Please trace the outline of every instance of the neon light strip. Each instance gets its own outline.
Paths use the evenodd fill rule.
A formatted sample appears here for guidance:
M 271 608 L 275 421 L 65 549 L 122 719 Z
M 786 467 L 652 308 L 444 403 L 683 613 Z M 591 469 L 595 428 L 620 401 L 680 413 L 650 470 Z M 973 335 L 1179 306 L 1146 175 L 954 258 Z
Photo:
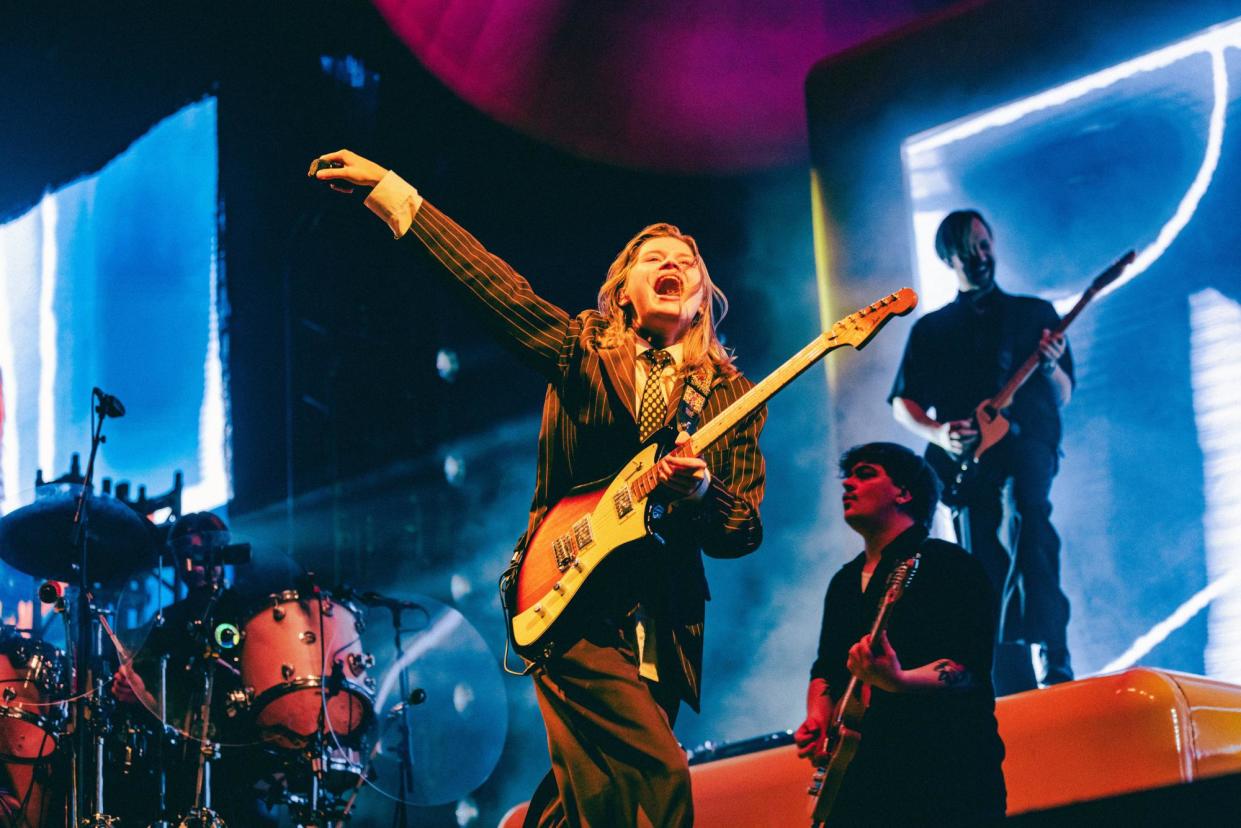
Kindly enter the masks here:
M 1131 666 L 1211 603 L 1205 658 L 1207 675 L 1228 681 L 1241 682 L 1241 588 L 1241 562 L 1234 551 L 1241 548 L 1241 485 L 1235 473 L 1241 466 L 1241 411 L 1237 410 L 1235 389 L 1241 385 L 1241 306 L 1211 288 L 1190 296 L 1191 336 L 1191 374 L 1196 424 L 1204 460 L 1204 540 L 1209 584 L 1133 643 L 1126 651 L 1100 670 L 1104 673 Z
M 1211 183 L 1219 163 L 1224 137 L 1229 90 L 1223 47 L 1211 49 L 1212 74 L 1214 99 L 1203 160 L 1195 177 L 1172 216 L 1163 226 L 1154 241 L 1140 252 L 1134 261 L 1121 276 L 1099 293 L 1100 298 L 1126 284 L 1146 270 L 1163 255 L 1180 233 L 1188 224 Z M 1064 314 L 1076 303 L 1081 294 L 1056 301 L 1057 312 Z
M 972 137 L 994 128 L 1012 125 L 1027 116 L 1063 105 L 1142 73 L 1154 71 L 1199 54 L 1207 54 L 1211 57 L 1213 102 L 1203 160 L 1194 178 L 1171 217 L 1160 230 L 1153 242 L 1143 249 L 1120 277 L 1100 293 L 1102 297 L 1124 285 L 1145 271 L 1163 255 L 1191 219 L 1212 181 L 1221 156 L 1226 120 L 1229 89 L 1224 48 L 1241 48 L 1241 25 L 1240 21 L 1216 28 L 1187 40 L 972 118 L 958 124 L 909 141 L 904 149 L 909 169 L 920 168 L 914 156 Z M 1066 313 L 1080 297 L 1081 293 L 1055 301 L 1058 312 Z
M 1060 106 L 1139 74 L 1157 70 L 1199 53 L 1221 53 L 1225 47 L 1241 48 L 1241 20 L 1207 30 L 1202 34 L 1049 90 L 968 119 L 956 125 L 937 130 L 921 138 L 914 137 L 908 144 L 911 154 L 926 152 L 979 134 L 988 130 L 1012 124 L 1031 114 Z
M 1227 575 L 1210 583 L 1175 610 L 1169 617 L 1155 625 L 1146 633 L 1139 637 L 1127 650 L 1100 669 L 1098 673 L 1106 673 L 1124 669 L 1131 666 L 1162 642 L 1172 633 L 1189 621 L 1216 598 L 1241 585 L 1241 567 L 1236 567 Z
M 59 213 L 55 194 L 47 194 L 39 205 L 41 244 L 39 314 L 39 351 L 40 363 L 38 405 L 38 456 L 40 467 L 52 473 L 48 477 L 55 477 L 56 461 L 56 402 L 55 389 L 58 359 L 58 328 L 54 308 L 54 302 L 57 283 L 58 254 L 56 236 Z

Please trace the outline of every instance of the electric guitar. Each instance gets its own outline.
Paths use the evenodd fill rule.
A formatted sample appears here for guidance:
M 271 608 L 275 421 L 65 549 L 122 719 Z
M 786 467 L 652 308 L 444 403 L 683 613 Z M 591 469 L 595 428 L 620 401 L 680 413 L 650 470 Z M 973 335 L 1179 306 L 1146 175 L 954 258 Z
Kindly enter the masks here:
M 1003 414 L 1012 403 L 1017 392 L 1034 373 L 1041 361 L 1037 348 L 994 396 L 981 402 L 974 410 L 973 421 L 978 433 L 976 442 L 959 456 L 932 444 L 929 460 L 946 485 L 941 499 L 948 506 L 958 510 L 970 500 L 970 489 L 984 455 L 1007 435 L 1010 429 L 1010 422 Z M 1135 252 L 1130 250 L 1095 278 L 1070 311 L 1052 333 L 1063 333 L 1092 299 L 1104 288 L 1118 277 L 1135 258 Z
M 511 592 L 505 601 L 513 642 L 518 652 L 532 658 L 549 654 L 554 648 L 553 627 L 601 564 L 618 549 L 652 539 L 660 541 L 657 524 L 664 510 L 651 496 L 658 484 L 654 469 L 659 459 L 668 453 L 678 456 L 697 456 L 756 411 L 767 400 L 829 352 L 847 344 L 860 351 L 890 319 L 907 314 L 918 304 L 915 291 L 905 288 L 843 318 L 693 434 L 690 440 L 674 448 L 669 430 L 657 435 L 610 480 L 576 487 L 551 507 L 531 534 Z
M 855 676 L 851 676 L 844 692 L 836 704 L 832 719 L 827 728 L 827 761 L 815 769 L 808 792 L 811 799 L 808 810 L 812 828 L 822 828 L 827 822 L 849 765 L 855 755 L 861 740 L 861 724 L 870 699 L 862 693 L 863 683 Z M 870 631 L 872 652 L 879 653 L 877 641 L 887 625 L 892 608 L 912 581 L 919 566 L 920 556 L 916 554 L 898 565 L 889 576 L 886 589 Z

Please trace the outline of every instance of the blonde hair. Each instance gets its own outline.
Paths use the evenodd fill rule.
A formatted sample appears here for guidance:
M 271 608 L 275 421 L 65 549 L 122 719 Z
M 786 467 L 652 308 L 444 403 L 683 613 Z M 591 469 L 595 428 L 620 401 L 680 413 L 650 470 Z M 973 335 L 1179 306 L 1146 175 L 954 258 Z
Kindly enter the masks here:
M 710 365 L 719 373 L 728 376 L 737 374 L 733 356 L 718 339 L 715 326 L 727 313 L 728 301 L 723 292 L 712 282 L 695 240 L 670 223 L 657 223 L 648 226 L 635 235 L 620 251 L 608 269 L 607 276 L 598 293 L 598 310 L 607 323 L 599 343 L 605 347 L 618 347 L 630 342 L 635 323 L 633 304 L 620 302 L 627 284 L 627 278 L 637 258 L 637 253 L 642 244 L 653 238 L 669 237 L 684 242 L 691 250 L 701 274 L 702 305 L 681 341 L 683 347 L 681 368 L 685 373 Z

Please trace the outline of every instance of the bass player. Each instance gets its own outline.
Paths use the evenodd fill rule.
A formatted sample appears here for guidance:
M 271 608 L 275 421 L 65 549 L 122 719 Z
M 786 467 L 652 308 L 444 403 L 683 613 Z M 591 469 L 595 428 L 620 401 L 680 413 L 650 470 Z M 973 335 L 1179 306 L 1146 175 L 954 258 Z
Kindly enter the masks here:
M 1032 352 L 1039 352 L 1039 370 L 1020 388 L 1005 415 L 1011 422 L 1010 434 L 984 455 L 972 485 L 962 493 L 954 521 L 960 543 L 981 561 L 1000 599 L 995 681 L 1000 696 L 1073 679 L 1067 639 L 1069 603 L 1060 585 L 1060 540 L 1051 522 L 1050 488 L 1059 466 L 1060 410 L 1070 399 L 1074 385 L 1073 361 L 1063 334 L 1052 333 L 1061 320 L 1050 303 L 1035 297 L 1007 294 L 996 285 L 994 240 L 989 225 L 978 211 L 963 210 L 950 213 L 938 227 L 935 244 L 938 256 L 956 275 L 959 291 L 955 301 L 920 318 L 913 327 L 889 397 L 896 421 L 929 442 L 925 455 L 947 485 L 954 480 L 962 456 L 974 447 L 979 435 L 972 418 L 975 407 L 995 394 Z M 1036 675 L 1031 659 L 1031 646 L 1039 660 Z

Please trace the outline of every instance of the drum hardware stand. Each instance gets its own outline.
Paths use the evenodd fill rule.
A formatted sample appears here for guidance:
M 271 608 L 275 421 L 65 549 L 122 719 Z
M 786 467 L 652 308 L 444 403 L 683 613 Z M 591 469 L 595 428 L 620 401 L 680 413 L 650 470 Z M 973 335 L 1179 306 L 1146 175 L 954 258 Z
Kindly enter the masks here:
M 413 753 L 413 733 L 410 718 L 410 707 L 424 702 L 426 698 L 425 690 L 421 688 L 410 690 L 407 670 L 403 667 L 399 670 L 398 683 L 401 701 L 392 712 L 400 715 L 400 736 L 402 741 L 399 752 L 400 759 L 399 774 L 400 778 L 398 800 L 395 806 L 394 824 L 404 828 L 408 825 L 408 809 L 407 798 L 412 793 L 414 768 L 416 763 Z M 405 630 L 401 625 L 401 612 L 409 607 L 394 601 L 386 604 L 391 614 L 394 632 L 394 643 L 396 658 L 399 662 L 403 652 L 403 644 L 402 635 Z
M 77 637 L 72 675 L 76 701 L 74 736 L 76 743 L 72 761 L 70 811 L 71 825 L 89 828 L 111 828 L 118 820 L 104 812 L 103 785 L 103 735 L 102 697 L 104 684 L 97 661 L 101 651 L 101 629 L 96 619 L 99 612 L 91 596 L 88 566 L 88 534 L 89 510 L 86 504 L 92 486 L 98 447 L 106 441 L 102 433 L 106 418 L 123 416 L 124 408 L 118 401 L 96 388 L 92 393 L 93 412 L 97 415 L 91 439 L 91 448 L 72 523 L 71 535 L 72 547 L 78 551 Z M 93 758 L 95 775 L 93 795 L 82 783 L 82 778 Z M 85 688 L 94 685 L 95 695 L 89 702 L 81 698 Z M 93 745 L 87 741 L 93 735 Z
M 200 711 L 201 731 L 195 799 L 195 806 L 178 824 L 178 828 L 226 828 L 225 822 L 212 808 L 212 763 L 220 758 L 218 744 L 210 740 L 211 709 L 216 665 L 220 653 L 214 640 L 212 621 L 216 604 L 221 594 L 221 584 L 215 572 L 215 561 L 212 548 L 207 547 L 204 561 L 204 567 L 212 592 L 200 618 L 195 622 L 202 645 L 203 671 L 203 699 Z

